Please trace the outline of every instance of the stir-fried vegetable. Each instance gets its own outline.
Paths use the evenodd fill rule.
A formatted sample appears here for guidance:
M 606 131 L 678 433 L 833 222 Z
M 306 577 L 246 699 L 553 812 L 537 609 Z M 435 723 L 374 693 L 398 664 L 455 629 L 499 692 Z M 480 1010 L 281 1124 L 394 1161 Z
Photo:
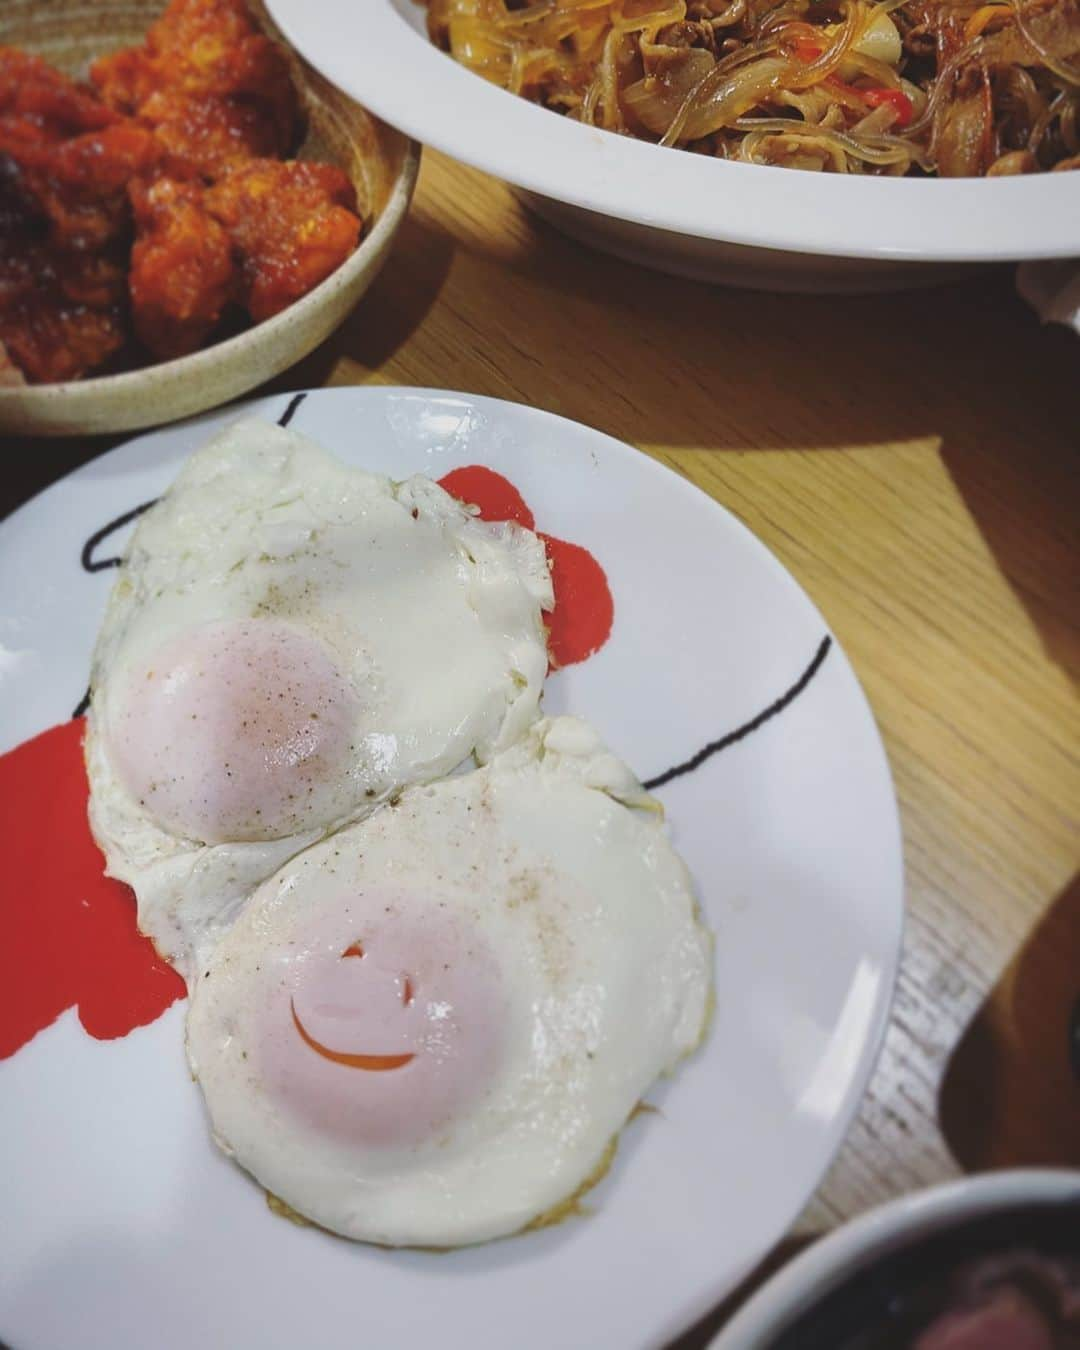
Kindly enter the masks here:
M 712 0 L 427 0 L 431 38 L 476 73 L 521 96 L 590 125 L 719 157 L 811 169 L 896 175 L 991 176 L 1080 166 L 1080 0 Z

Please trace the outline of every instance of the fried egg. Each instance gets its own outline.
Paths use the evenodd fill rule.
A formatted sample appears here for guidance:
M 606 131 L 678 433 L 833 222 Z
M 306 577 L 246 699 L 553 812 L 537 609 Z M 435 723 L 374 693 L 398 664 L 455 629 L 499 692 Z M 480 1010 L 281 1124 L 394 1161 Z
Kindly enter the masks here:
M 672 1070 L 701 1041 L 711 1000 L 711 938 L 699 919 L 689 874 L 667 838 L 658 807 L 586 724 L 569 717 L 541 720 L 482 769 L 404 792 L 398 801 L 296 856 L 264 884 L 194 977 L 188 1014 L 187 1050 L 218 1144 L 292 1212 L 345 1237 L 388 1245 L 455 1246 L 496 1238 L 551 1219 L 602 1171 L 617 1134 L 657 1076 Z
M 400 482 L 345 466 L 292 431 L 248 419 L 233 425 L 191 458 L 165 497 L 142 517 L 123 559 L 93 656 L 86 750 L 91 790 L 90 820 L 111 874 L 135 887 L 142 931 L 188 976 L 255 887 L 299 850 L 369 813 L 405 787 L 441 778 L 472 757 L 479 763 L 516 740 L 536 717 L 547 661 L 542 612 L 553 604 L 543 544 L 520 525 L 482 523 L 427 477 Z

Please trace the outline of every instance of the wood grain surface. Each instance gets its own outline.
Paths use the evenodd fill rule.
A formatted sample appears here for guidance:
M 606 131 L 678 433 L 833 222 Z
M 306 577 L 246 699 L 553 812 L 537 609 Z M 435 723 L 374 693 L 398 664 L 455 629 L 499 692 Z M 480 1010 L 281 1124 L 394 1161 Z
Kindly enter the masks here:
M 862 679 L 886 741 L 901 807 L 906 844 L 908 931 L 892 1023 L 879 1067 L 845 1146 L 776 1261 L 824 1230 L 886 1198 L 970 1170 L 1029 1162 L 1080 1163 L 1080 1083 L 1068 1068 L 1067 1016 L 1080 994 L 1080 545 L 1080 342 L 1063 328 L 1043 328 L 1014 294 L 1010 270 L 989 271 L 960 286 L 873 298 L 794 297 L 722 290 L 647 272 L 588 251 L 526 214 L 507 187 L 427 151 L 415 206 L 384 274 L 335 339 L 270 388 L 366 383 L 436 386 L 515 399 L 589 423 L 668 463 L 732 510 L 773 550 L 820 606 Z M 9 443 L 0 506 L 7 508 L 107 444 Z M 722 1310 L 678 1342 L 684 1350 L 704 1345 Z

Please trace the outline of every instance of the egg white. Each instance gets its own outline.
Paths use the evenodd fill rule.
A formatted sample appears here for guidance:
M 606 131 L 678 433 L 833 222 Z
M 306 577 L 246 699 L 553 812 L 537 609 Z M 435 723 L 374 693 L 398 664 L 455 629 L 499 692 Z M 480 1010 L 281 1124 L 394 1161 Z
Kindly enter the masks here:
M 345 1237 L 390 1245 L 453 1246 L 497 1238 L 548 1218 L 602 1170 L 611 1142 L 658 1075 L 671 1071 L 703 1037 L 711 1000 L 711 937 L 700 921 L 690 877 L 668 840 L 657 805 L 586 724 L 570 717 L 535 722 L 520 741 L 477 771 L 406 791 L 397 802 L 295 857 L 260 888 L 193 980 L 187 1026 L 187 1053 L 220 1146 L 293 1211 Z M 418 1052 L 408 1066 L 378 1073 L 317 1057 L 288 1015 L 318 930 L 331 957 L 340 948 L 340 982 L 364 977 L 347 944 L 404 935 L 392 958 L 415 984 L 413 1028 L 402 1043 Z M 335 1104 L 332 1111 L 295 1096 L 306 1084 Z M 429 942 L 445 951 L 445 961 L 408 952 Z M 453 1075 L 474 1073 L 477 1081 L 459 1093 Z
M 408 785 L 441 778 L 472 757 L 479 763 L 517 739 L 536 716 L 547 662 L 542 610 L 552 607 L 551 585 L 542 543 L 521 525 L 482 523 L 432 481 L 419 475 L 402 483 L 344 466 L 300 435 L 253 419 L 233 424 L 190 459 L 162 500 L 142 517 L 125 553 L 94 651 L 85 752 L 91 788 L 90 821 L 110 874 L 134 886 L 141 929 L 188 976 L 258 884 L 295 853 L 371 811 Z M 179 828 L 159 811 L 152 791 L 137 796 L 117 766 L 117 739 L 135 683 L 151 675 L 156 655 L 196 633 L 270 624 L 325 653 L 345 682 L 358 710 L 344 733 L 348 760 L 276 830 L 201 831 Z

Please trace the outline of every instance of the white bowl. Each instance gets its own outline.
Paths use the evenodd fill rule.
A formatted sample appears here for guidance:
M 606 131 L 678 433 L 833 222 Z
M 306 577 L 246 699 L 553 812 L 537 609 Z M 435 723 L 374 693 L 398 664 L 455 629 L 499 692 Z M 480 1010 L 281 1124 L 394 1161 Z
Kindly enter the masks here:
M 468 71 L 430 44 L 424 32 L 425 10 L 411 0 L 357 0 L 346 7 L 333 0 L 268 0 L 268 7 L 292 43 L 331 81 L 409 135 L 527 191 L 533 204 L 557 225 L 601 248 L 671 271 L 710 280 L 787 289 L 866 289 L 940 279 L 942 265 L 957 266 L 1080 254 L 1080 172 L 988 179 L 899 179 L 811 173 L 709 159 L 587 127 L 508 94 Z
M 1016 1207 L 1071 1201 L 1080 1205 L 1080 1171 L 1032 1169 L 983 1174 L 905 1196 L 872 1211 L 830 1234 L 794 1260 L 750 1299 L 710 1344 L 710 1350 L 768 1350 L 773 1338 L 792 1326 L 797 1317 L 847 1279 L 880 1259 L 927 1238 L 945 1233 L 965 1222 Z

